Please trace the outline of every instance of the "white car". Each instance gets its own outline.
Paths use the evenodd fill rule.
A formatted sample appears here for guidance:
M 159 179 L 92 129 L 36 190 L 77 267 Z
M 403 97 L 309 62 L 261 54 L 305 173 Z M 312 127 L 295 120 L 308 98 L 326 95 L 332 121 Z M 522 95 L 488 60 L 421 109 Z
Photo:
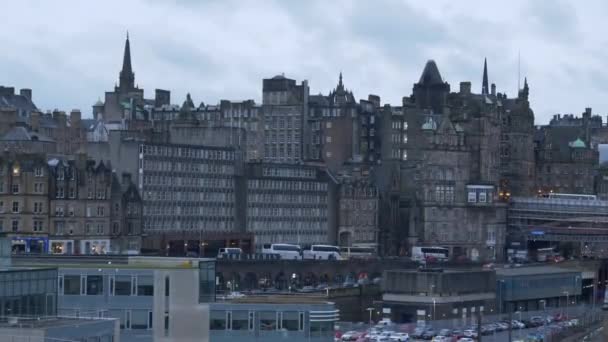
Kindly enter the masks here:
M 477 337 L 477 333 L 476 331 L 471 329 L 466 329 L 468 330 L 464 330 L 463 333 L 464 337 L 471 338 L 475 338 Z
M 409 334 L 405 333 L 402 333 L 398 332 L 400 333 L 395 333 L 391 334 L 390 339 L 390 341 L 394 341 L 399 342 L 409 341 Z
M 355 341 L 358 337 L 360 333 L 359 333 L 355 331 L 348 331 L 342 335 L 341 338 L 342 341 Z
M 463 337 L 459 339 L 458 338 L 458 342 L 475 342 L 474 339 L 467 337 Z

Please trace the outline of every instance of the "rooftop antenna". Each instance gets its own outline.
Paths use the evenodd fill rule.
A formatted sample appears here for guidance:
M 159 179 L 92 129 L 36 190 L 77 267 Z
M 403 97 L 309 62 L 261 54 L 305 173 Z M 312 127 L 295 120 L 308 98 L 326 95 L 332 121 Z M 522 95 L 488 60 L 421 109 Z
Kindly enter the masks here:
M 518 93 L 520 89 L 521 90 L 520 82 L 521 78 L 520 74 L 521 72 L 521 55 L 519 49 L 518 51 Z

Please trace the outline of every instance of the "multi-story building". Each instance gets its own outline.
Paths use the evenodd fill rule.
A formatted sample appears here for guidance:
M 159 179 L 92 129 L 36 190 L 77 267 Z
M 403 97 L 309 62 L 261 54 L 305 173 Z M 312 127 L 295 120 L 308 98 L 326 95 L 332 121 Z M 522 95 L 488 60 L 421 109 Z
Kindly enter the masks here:
M 362 165 L 353 164 L 341 171 L 337 177 L 340 183 L 339 188 L 338 236 L 338 242 L 340 246 L 362 246 L 377 247 L 378 237 L 378 221 L 379 197 L 377 189 L 370 174 L 370 169 Z
M 122 178 L 121 182 L 115 172 L 113 172 L 111 202 L 110 229 L 111 243 L 112 249 L 121 253 L 136 254 L 140 251 L 141 245 L 143 222 L 143 206 L 141 197 L 136 185 L 132 180 L 130 173 L 122 173 Z
M 49 212 L 48 181 L 50 176 L 46 164 L 46 156 L 39 154 L 17 154 L 5 153 L 0 159 L 0 230 L 12 238 L 13 248 L 16 253 L 42 253 L 46 251 L 48 244 L 47 235 L 49 231 Z
M 100 317 L 117 320 L 120 328 L 120 340 L 124 342 L 180 341 L 263 341 L 326 342 L 333 341 L 335 323 L 341 315 L 335 305 L 323 298 L 295 296 L 250 296 L 234 299 L 226 298 L 216 302 L 216 266 L 214 260 L 197 258 L 115 257 L 110 260 L 99 257 L 84 264 L 81 259 L 65 257 L 61 261 L 52 284 L 56 286 L 58 314 L 65 316 Z M 20 266 L 37 267 L 58 264 L 54 257 L 25 258 L 20 262 Z
M 226 245 L 239 246 L 246 250 L 251 248 L 251 240 L 245 232 L 244 209 L 237 184 L 241 181 L 242 169 L 242 159 L 241 152 L 232 148 L 208 147 L 204 146 L 142 143 L 139 147 L 138 187 L 143 199 L 143 231 L 147 235 L 144 248 L 166 249 L 168 253 L 178 253 L 191 252 L 197 254 L 216 253 L 218 249 Z
M 54 158 L 49 160 L 50 182 L 49 188 L 50 206 L 50 252 L 56 254 L 106 254 L 112 250 L 110 239 L 111 198 L 112 190 L 112 170 L 102 162 L 87 160 L 85 156 L 79 155 L 77 160 L 66 160 Z
M 336 180 L 327 172 L 314 167 L 267 163 L 249 163 L 246 170 L 247 194 L 247 207 L 246 211 L 247 231 L 255 236 L 256 247 L 260 248 L 264 243 L 293 243 L 302 245 L 323 244 L 336 244 Z
M 281 74 L 272 78 L 263 80 L 262 119 L 264 143 L 258 150 L 263 152 L 262 157 L 264 161 L 283 163 L 296 163 L 303 159 L 303 143 L 305 136 L 309 138 L 310 134 L 304 124 L 307 120 L 309 91 L 308 83 L 305 79 L 299 86 L 295 80 L 289 79 Z
M 537 192 L 542 194 L 552 192 L 561 193 L 594 194 L 597 170 L 599 166 L 599 153 L 596 146 L 592 146 L 591 128 L 601 127 L 601 117 L 591 115 L 591 109 L 587 108 L 583 115 L 582 119 L 569 115 L 562 116 L 556 115 L 548 126 L 539 127 L 535 138 L 536 170 L 536 184 Z

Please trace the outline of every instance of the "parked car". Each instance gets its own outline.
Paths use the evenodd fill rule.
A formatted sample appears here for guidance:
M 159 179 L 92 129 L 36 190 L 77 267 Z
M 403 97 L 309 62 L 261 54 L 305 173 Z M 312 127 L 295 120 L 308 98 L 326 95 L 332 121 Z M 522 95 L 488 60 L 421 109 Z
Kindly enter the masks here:
M 356 341 L 360 334 L 359 332 L 355 331 L 346 331 L 348 332 L 343 333 L 341 337 L 341 340 L 344 341 Z
M 399 332 L 391 334 L 390 339 L 390 341 L 402 342 L 411 340 L 410 339 L 408 333 Z
M 411 335 L 411 337 L 415 339 L 421 339 L 425 331 L 425 329 L 421 327 L 416 327 L 418 328 L 415 328 Z
M 233 255 L 237 257 L 238 258 L 241 254 L 242 256 L 242 249 L 240 248 L 220 248 L 218 254 L 217 258 L 219 259 L 232 257 Z
M 477 331 L 472 329 L 467 329 L 463 331 L 463 333 L 464 337 L 475 338 L 477 338 Z
M 422 339 L 426 340 L 430 340 L 434 337 L 436 336 L 436 332 L 432 329 L 426 329 L 422 335 Z
M 468 337 L 463 337 L 457 340 L 459 342 L 474 342 L 476 341 L 472 338 Z
M 451 330 L 449 329 L 441 329 L 438 334 L 438 336 L 444 336 L 446 337 L 451 335 Z

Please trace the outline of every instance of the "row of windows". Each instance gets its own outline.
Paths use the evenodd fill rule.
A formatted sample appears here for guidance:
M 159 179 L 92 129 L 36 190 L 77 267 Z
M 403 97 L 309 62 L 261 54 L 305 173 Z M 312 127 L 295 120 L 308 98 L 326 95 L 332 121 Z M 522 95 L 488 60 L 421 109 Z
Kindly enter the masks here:
M 258 330 L 262 332 L 267 331 L 303 331 L 305 324 L 305 317 L 304 312 L 290 311 L 283 312 L 267 311 L 258 312 L 248 311 L 229 311 L 213 310 L 210 316 L 210 330 L 250 330 L 248 331 Z
M 247 214 L 249 216 L 254 216 L 261 217 L 259 216 L 270 217 L 288 217 L 292 218 L 303 217 L 307 218 L 314 217 L 325 217 L 327 214 L 327 210 L 324 208 L 290 208 L 274 207 L 268 208 L 248 207 Z
M 234 215 L 234 208 L 231 206 L 212 206 L 163 206 L 144 206 L 144 215 L 157 216 L 177 215 L 190 216 L 202 216 L 229 217 Z
M 55 216 L 61 217 L 66 216 L 72 217 L 78 215 L 78 211 L 72 206 L 66 207 L 62 205 L 58 204 L 55 207 Z M 85 213 L 86 217 L 91 217 L 95 216 L 98 217 L 102 217 L 106 216 L 106 211 L 105 206 L 97 206 L 96 208 L 88 205 L 85 209 Z
M 375 210 L 377 206 L 377 203 L 375 199 L 373 200 L 359 200 L 341 199 L 340 202 L 340 209 L 345 210 Z
M 315 182 L 290 181 L 274 180 L 257 180 L 248 180 L 248 189 L 257 189 L 280 190 L 292 190 L 315 191 L 327 191 L 328 187 L 327 183 Z
M 280 131 L 276 132 L 272 131 L 266 133 L 265 138 L 265 143 L 299 143 L 300 141 L 301 134 L 299 130 L 294 130 L 292 131 Z
M 348 226 L 374 226 L 376 222 L 376 215 L 362 215 L 357 214 L 353 215 L 340 215 L 341 220 L 340 221 L 341 225 Z
M 64 234 L 73 235 L 77 224 L 73 222 L 69 222 L 61 221 L 55 221 L 54 224 L 54 233 L 57 235 L 66 235 Z M 102 222 L 86 222 L 84 228 L 84 233 L 88 235 L 105 235 L 106 229 L 106 224 Z
M 55 196 L 60 199 L 67 197 L 72 199 L 76 198 L 77 194 L 77 190 L 73 187 L 68 187 L 67 192 L 63 186 L 57 186 Z M 97 194 L 96 199 L 106 199 L 108 191 L 105 187 L 97 190 Z M 95 190 L 91 187 L 87 189 L 87 199 L 94 199 Z
M 6 230 L 5 228 L 4 221 L 0 219 L 0 232 L 18 232 L 20 231 L 22 227 L 21 222 L 19 219 L 15 219 L 9 220 L 10 224 L 10 226 L 6 226 Z M 32 226 L 32 231 L 35 232 L 41 232 L 45 230 L 44 227 L 44 221 L 42 220 L 34 220 Z
M 143 185 L 180 186 L 200 187 L 211 188 L 234 188 L 234 179 L 231 177 L 212 178 L 202 177 L 177 177 L 170 175 L 158 176 L 150 175 L 143 176 Z
M 192 201 L 196 202 L 201 201 L 209 201 L 216 202 L 223 201 L 232 202 L 234 198 L 234 193 L 229 190 L 223 190 L 223 192 L 215 192 L 185 193 L 188 195 L 182 195 L 182 193 L 178 191 L 143 191 L 143 201 Z
M 212 217 L 201 217 L 200 219 L 191 221 L 183 221 L 176 219 L 173 220 L 169 219 L 160 219 L 145 218 L 143 225 L 145 231 L 155 231 L 178 230 L 182 229 L 191 230 L 218 231 L 232 231 L 234 227 L 233 217 L 216 218 Z
M 268 220 L 257 218 L 249 218 L 247 225 L 249 230 L 253 230 L 263 232 L 267 234 L 274 234 L 273 229 L 277 232 L 284 232 L 290 230 L 300 232 L 303 234 L 326 234 L 323 229 L 327 227 L 327 221 L 317 218 L 309 220 L 296 221 L 283 218 L 275 220 Z
M 58 283 L 58 295 L 98 296 L 106 294 L 110 296 L 153 296 L 154 291 L 153 282 L 153 276 L 144 275 L 132 276 L 122 276 L 116 275 L 112 276 L 100 275 L 70 275 L 67 274 L 59 276 Z
M 140 153 L 153 156 L 176 157 L 183 157 L 210 160 L 235 160 L 235 151 L 215 150 L 211 150 L 200 148 L 179 147 L 169 146 L 145 145 L 140 145 Z
M 280 203 L 288 205 L 291 204 L 323 204 L 327 203 L 327 195 L 303 195 L 299 194 L 267 193 L 253 193 L 248 196 L 249 203 L 267 203 L 275 205 L 275 204 Z
M 155 171 L 162 172 L 173 172 L 196 173 L 220 175 L 234 174 L 234 166 L 230 164 L 210 163 L 183 163 L 174 161 L 158 160 L 142 159 L 140 162 L 140 167 L 147 172 Z
M 263 176 L 268 177 L 275 177 L 298 178 L 305 178 L 314 179 L 316 175 L 316 169 L 305 169 L 287 168 L 265 167 L 263 169 Z
M 38 183 L 34 183 L 34 187 L 33 192 L 35 194 L 41 194 L 44 192 L 45 188 L 44 183 L 42 183 L 36 182 Z M 10 189 L 12 194 L 19 194 L 21 191 L 21 187 L 19 183 L 13 182 Z M 4 193 L 4 181 L 0 179 L 0 193 Z

